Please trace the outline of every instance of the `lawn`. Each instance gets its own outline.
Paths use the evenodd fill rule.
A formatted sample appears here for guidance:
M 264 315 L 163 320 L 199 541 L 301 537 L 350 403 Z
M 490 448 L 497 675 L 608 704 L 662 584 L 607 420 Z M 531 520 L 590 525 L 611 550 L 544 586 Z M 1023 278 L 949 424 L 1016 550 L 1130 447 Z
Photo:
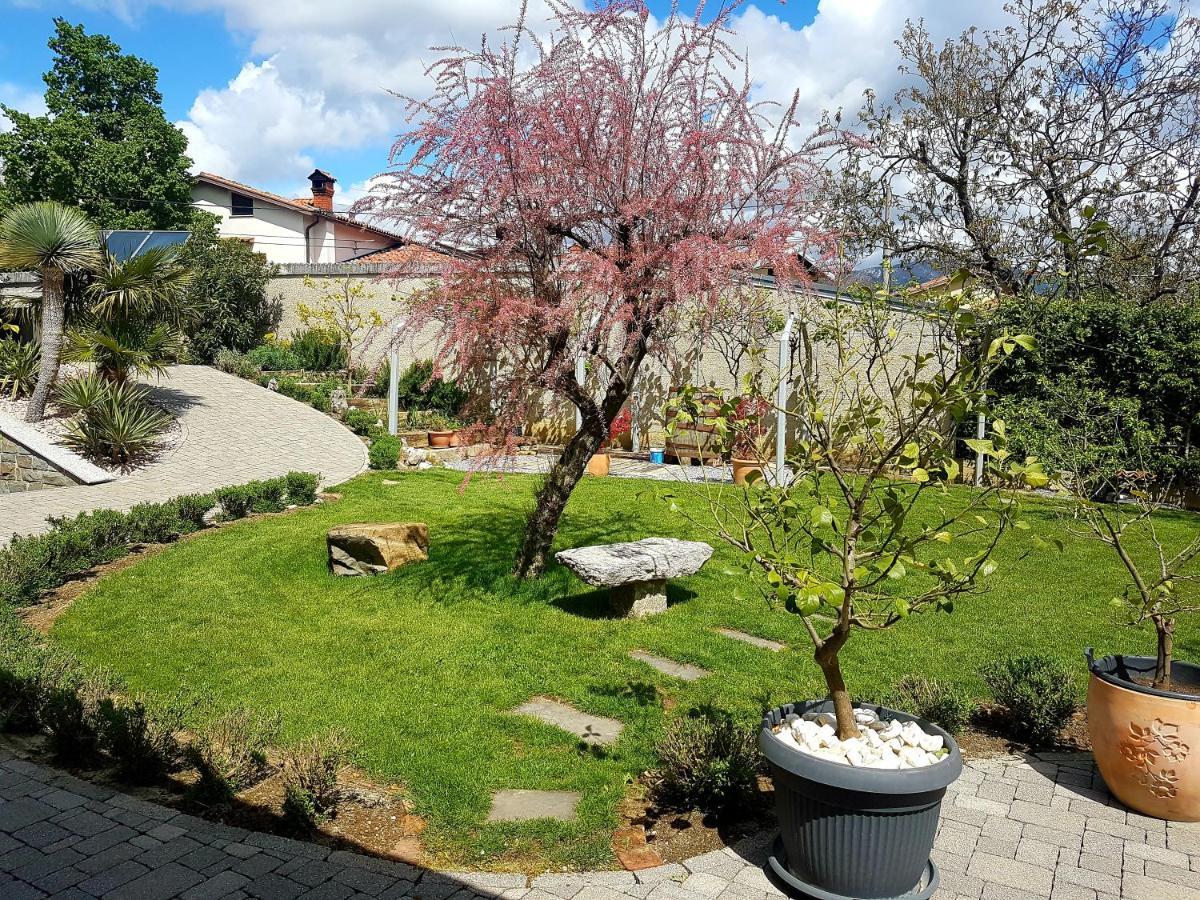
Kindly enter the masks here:
M 613 864 L 608 843 L 628 781 L 654 764 L 653 748 L 664 727 L 663 696 L 675 714 L 709 703 L 754 721 L 765 705 L 819 694 L 821 681 L 798 620 L 760 599 L 735 554 L 721 546 L 701 573 L 671 585 L 672 609 L 653 619 L 625 622 L 604 617 L 604 598 L 556 565 L 539 582 L 520 584 L 507 575 L 531 498 L 532 478 L 476 479 L 463 491 L 458 473 L 435 471 L 419 474 L 363 476 L 343 486 L 343 500 L 271 518 L 238 523 L 178 544 L 98 583 L 56 624 L 53 636 L 85 658 L 119 672 L 135 688 L 159 695 L 181 690 L 204 698 L 208 714 L 240 704 L 282 712 L 289 739 L 338 725 L 358 747 L 358 762 L 378 778 L 404 784 L 417 812 L 430 821 L 424 836 L 433 862 L 453 867 L 600 867 Z M 1107 550 L 1071 537 L 1049 503 L 1033 502 L 1027 516 L 1035 532 L 1067 541 L 1066 552 L 1043 551 L 1023 558 L 1016 544 L 1002 546 L 990 592 L 958 603 L 955 613 L 911 617 L 887 634 L 857 634 L 843 655 L 852 690 L 879 697 L 903 675 L 916 672 L 961 682 L 982 696 L 978 666 L 1007 651 L 1045 651 L 1073 665 L 1084 684 L 1083 648 L 1092 644 L 1102 651 L 1150 651 L 1153 636 L 1120 627 L 1108 606 L 1121 581 Z M 703 536 L 654 495 L 653 481 L 585 479 L 570 501 L 555 545 L 559 548 L 657 535 Z M 431 560 L 373 579 L 334 578 L 326 573 L 324 535 L 336 523 L 391 520 L 428 522 Z M 606 752 L 587 751 L 558 729 L 505 712 L 540 694 L 625 722 L 622 738 Z M 499 788 L 569 789 L 583 793 L 577 822 L 485 825 L 490 793 Z M 712 674 L 694 683 L 679 682 L 627 657 L 636 648 L 707 668 Z M 718 635 L 717 627 L 732 627 L 786 643 L 795 650 L 774 654 Z M 1182 624 L 1176 645 L 1179 657 L 1200 658 L 1200 629 Z M 1180 514 L 1163 521 L 1164 531 L 1180 536 L 1196 526 L 1196 518 Z M 692 489 L 671 486 L 677 502 L 698 514 L 703 506 Z

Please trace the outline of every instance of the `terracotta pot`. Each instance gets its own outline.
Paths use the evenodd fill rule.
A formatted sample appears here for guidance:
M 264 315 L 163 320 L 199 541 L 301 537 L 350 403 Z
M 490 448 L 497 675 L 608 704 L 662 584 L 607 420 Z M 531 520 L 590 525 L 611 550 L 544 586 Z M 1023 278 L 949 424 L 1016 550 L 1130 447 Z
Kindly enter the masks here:
M 734 484 L 739 485 L 743 485 L 747 483 L 747 479 L 752 473 L 756 473 L 756 478 L 761 478 L 763 475 L 763 468 L 760 462 L 756 460 L 742 459 L 734 457 L 731 461 L 732 467 L 732 473 Z
M 457 430 L 451 433 L 450 440 L 448 446 L 451 447 L 456 447 L 460 446 L 461 441 L 460 434 Z
M 451 446 L 451 441 L 454 435 L 453 431 L 428 431 L 429 446 L 432 448 L 445 448 Z
M 1155 659 L 1147 657 L 1110 656 L 1094 661 L 1091 649 L 1087 650 L 1090 672 L 1087 703 L 1088 726 L 1096 763 L 1110 791 L 1124 804 L 1146 815 L 1174 821 L 1200 821 L 1200 695 L 1160 690 L 1145 686 L 1153 678 Z M 1172 675 L 1183 684 L 1200 684 L 1200 667 L 1175 661 Z
M 602 476 L 608 475 L 610 470 L 611 458 L 608 453 L 597 453 L 592 456 L 587 465 L 586 472 L 591 475 Z

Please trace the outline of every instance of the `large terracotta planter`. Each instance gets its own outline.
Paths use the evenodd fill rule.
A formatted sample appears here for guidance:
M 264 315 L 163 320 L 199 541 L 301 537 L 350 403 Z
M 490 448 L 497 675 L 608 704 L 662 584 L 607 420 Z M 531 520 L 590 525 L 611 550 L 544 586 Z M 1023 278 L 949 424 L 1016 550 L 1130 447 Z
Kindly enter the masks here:
M 1176 821 L 1200 821 L 1200 695 L 1161 691 L 1145 686 L 1153 676 L 1156 661 L 1150 657 L 1109 656 L 1096 661 L 1090 648 L 1087 652 L 1090 671 L 1087 704 L 1088 727 L 1096 763 L 1110 791 L 1126 806 L 1151 817 Z M 1182 684 L 1200 684 L 1200 667 L 1176 661 L 1173 666 L 1173 676 Z
M 454 435 L 453 431 L 429 431 L 428 436 L 429 446 L 432 448 L 446 448 L 451 446 L 451 441 Z
M 455 431 L 451 433 L 450 440 L 448 446 L 451 447 L 459 447 L 461 443 L 461 437 L 459 431 Z
M 742 459 L 734 457 L 731 460 L 733 483 L 737 485 L 745 485 L 752 474 L 755 479 L 763 477 L 763 468 L 760 462 L 756 460 L 746 459 Z
M 600 476 L 607 476 L 610 470 L 611 458 L 608 453 L 597 453 L 592 456 L 587 465 L 586 472 L 591 475 Z

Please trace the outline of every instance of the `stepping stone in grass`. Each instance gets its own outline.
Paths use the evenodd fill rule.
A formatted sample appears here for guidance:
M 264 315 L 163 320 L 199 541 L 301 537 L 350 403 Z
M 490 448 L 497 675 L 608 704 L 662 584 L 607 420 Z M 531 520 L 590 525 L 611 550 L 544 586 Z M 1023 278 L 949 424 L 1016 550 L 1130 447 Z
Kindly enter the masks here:
M 724 636 L 763 649 L 778 652 L 785 649 L 785 645 L 781 643 L 762 638 L 732 629 L 723 628 L 719 628 L 715 631 Z
M 533 699 L 514 710 L 515 714 L 528 715 L 575 735 L 589 745 L 609 745 L 616 741 L 624 725 L 619 720 L 587 714 L 569 705 L 543 697 Z
M 491 809 L 487 821 L 492 822 L 501 822 L 524 821 L 543 818 L 564 821 L 574 820 L 580 796 L 578 792 L 566 791 L 517 790 L 501 790 L 493 793 Z
M 641 651 L 634 651 L 629 654 L 631 658 L 644 662 L 664 674 L 687 681 L 695 681 L 709 674 L 708 670 Z

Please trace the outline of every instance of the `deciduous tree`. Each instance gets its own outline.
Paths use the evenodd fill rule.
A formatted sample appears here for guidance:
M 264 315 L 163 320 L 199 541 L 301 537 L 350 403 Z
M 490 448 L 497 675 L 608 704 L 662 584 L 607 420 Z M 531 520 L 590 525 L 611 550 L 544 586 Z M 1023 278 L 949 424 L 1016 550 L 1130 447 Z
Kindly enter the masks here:
M 818 171 L 813 139 L 799 140 L 794 105 L 769 107 L 752 102 L 749 68 L 729 45 L 727 31 L 737 0 L 693 18 L 674 13 L 657 29 L 641 0 L 614 0 L 584 12 L 561 0 L 549 0 L 552 17 L 543 37 L 521 16 L 498 46 L 486 40 L 476 49 L 451 48 L 429 71 L 437 86 L 430 98 L 409 101 L 414 126 L 393 148 L 395 165 L 366 207 L 423 238 L 472 252 L 447 260 L 436 288 L 416 299 L 410 327 L 439 322 L 442 350 L 461 371 L 492 366 L 497 442 L 548 392 L 579 409 L 583 421 L 542 485 L 514 569 L 522 577 L 540 574 L 568 497 L 629 396 L 641 364 L 655 349 L 663 326 L 681 306 L 709 307 L 750 289 L 739 276 L 759 267 L 772 267 L 784 293 L 805 278 L 797 254 L 829 251 L 829 236 L 816 225 L 811 194 Z M 576 383 L 578 359 L 586 361 L 587 385 Z

